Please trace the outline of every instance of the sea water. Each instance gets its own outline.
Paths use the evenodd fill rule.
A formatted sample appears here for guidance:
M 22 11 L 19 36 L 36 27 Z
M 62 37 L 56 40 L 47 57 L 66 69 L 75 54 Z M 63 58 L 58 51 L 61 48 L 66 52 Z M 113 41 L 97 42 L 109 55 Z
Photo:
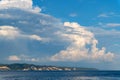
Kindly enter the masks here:
M 8 71 L 6 72 L 0 72 L 0 80 L 120 80 L 120 71 Z

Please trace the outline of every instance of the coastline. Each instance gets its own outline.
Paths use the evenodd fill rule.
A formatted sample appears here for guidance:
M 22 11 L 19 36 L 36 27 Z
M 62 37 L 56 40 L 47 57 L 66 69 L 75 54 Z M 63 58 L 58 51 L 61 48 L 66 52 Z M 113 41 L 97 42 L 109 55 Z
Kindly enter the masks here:
M 87 71 L 91 71 L 95 70 L 94 71 L 99 69 L 93 68 L 88 68 L 74 67 L 68 67 L 54 66 L 41 65 L 27 64 L 13 63 L 15 64 L 0 64 L 0 71 L 84 71 L 82 70 Z

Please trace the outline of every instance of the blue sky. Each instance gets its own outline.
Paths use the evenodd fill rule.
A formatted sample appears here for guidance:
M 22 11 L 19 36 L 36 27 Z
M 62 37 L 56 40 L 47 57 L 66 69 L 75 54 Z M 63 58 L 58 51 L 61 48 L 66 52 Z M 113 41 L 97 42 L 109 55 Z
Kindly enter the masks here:
M 0 55 L 1 53 L 0 59 L 0 63 L 31 63 L 45 65 L 54 65 L 65 66 L 86 67 L 92 67 L 100 69 L 119 69 L 120 64 L 119 60 L 120 56 L 120 0 L 48 0 L 1 0 L 0 3 L 0 48 Z
M 39 0 L 34 0 L 35 5 L 37 5 L 43 8 L 43 11 L 41 12 L 45 12 L 44 13 L 52 15 L 62 20 L 63 21 L 73 21 L 78 22 L 82 25 L 88 25 L 86 26 L 90 25 L 88 26 L 94 25 L 99 23 L 97 22 L 104 22 L 102 23 L 113 22 L 117 22 L 120 20 L 116 20 L 116 16 L 115 18 L 114 14 L 119 15 L 120 11 L 119 9 L 120 7 L 120 1 L 118 0 L 100 0 L 102 1 L 96 0 L 91 0 L 93 1 L 89 0 L 65 0 L 67 1 L 61 0 L 57 1 L 51 0 L 49 2 L 46 0 L 41 1 L 41 0 L 37 1 Z M 103 15 L 101 14 L 109 15 L 110 17 L 110 19 L 106 18 L 100 18 L 100 17 L 98 18 L 99 15 Z M 112 14 L 113 12 L 113 16 Z

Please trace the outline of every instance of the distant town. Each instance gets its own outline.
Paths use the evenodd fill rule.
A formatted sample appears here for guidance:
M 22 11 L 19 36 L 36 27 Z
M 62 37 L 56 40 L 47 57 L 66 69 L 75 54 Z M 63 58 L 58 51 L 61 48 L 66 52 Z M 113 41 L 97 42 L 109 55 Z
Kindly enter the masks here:
M 52 66 L 46 66 L 45 64 L 45 66 L 30 64 L 22 64 L 17 63 L 13 64 L 0 64 L 0 71 L 72 71 L 85 70 L 98 70 L 94 68 L 85 68 L 71 67 L 66 67 Z

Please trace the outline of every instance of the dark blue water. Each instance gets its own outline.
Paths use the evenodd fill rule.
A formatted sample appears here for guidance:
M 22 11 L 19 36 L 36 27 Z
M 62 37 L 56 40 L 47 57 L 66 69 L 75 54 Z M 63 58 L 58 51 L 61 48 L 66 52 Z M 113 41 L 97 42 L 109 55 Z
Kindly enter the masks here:
M 60 71 L 62 72 L 58 71 L 51 71 L 53 72 L 49 71 L 45 71 L 37 72 L 31 71 L 27 72 L 15 71 L 11 71 L 7 72 L 0 72 L 0 80 L 120 80 L 120 71 Z

